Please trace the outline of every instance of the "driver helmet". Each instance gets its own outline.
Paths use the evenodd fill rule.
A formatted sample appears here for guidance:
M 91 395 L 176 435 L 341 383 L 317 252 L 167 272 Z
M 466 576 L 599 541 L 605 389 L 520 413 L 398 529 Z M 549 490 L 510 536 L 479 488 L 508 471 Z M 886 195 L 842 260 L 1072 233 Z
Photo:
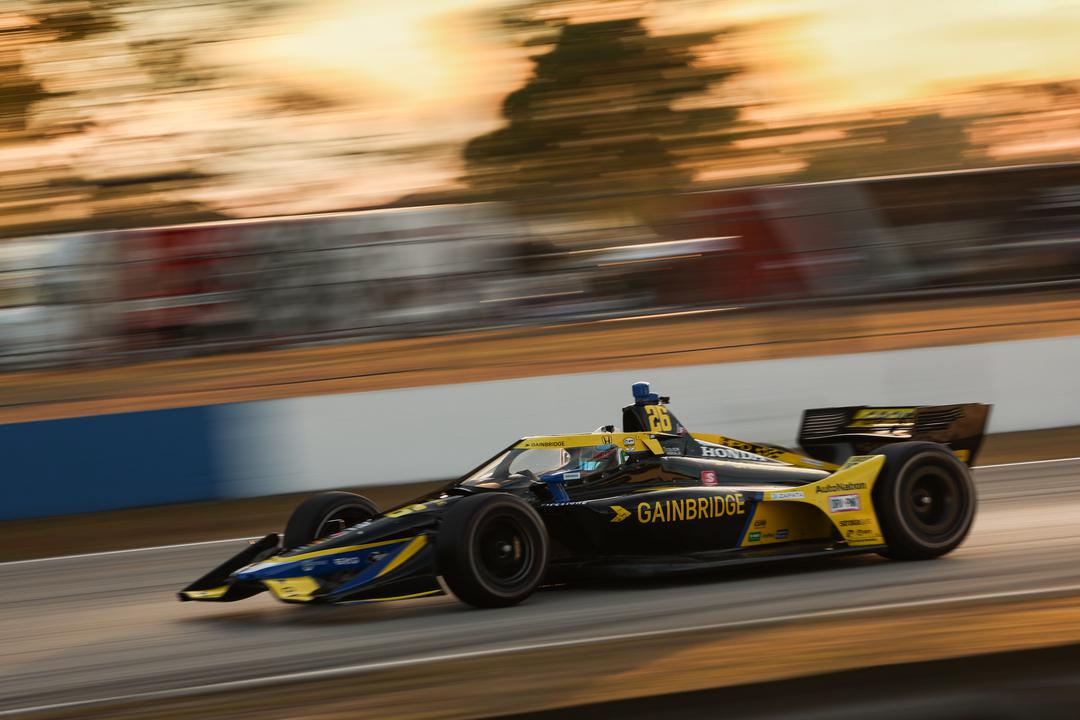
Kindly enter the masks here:
M 595 446 L 579 448 L 569 451 L 566 464 L 568 468 L 576 468 L 583 472 L 591 473 L 606 470 L 619 464 L 621 460 L 620 451 L 616 445 L 607 444 Z

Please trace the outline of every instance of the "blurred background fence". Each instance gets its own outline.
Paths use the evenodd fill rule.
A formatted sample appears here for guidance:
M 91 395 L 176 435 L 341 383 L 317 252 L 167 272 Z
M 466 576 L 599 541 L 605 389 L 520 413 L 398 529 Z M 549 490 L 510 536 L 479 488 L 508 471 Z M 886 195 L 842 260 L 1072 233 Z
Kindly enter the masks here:
M 749 308 L 769 303 L 862 302 L 879 293 L 978 291 L 1045 283 L 1051 286 L 1080 279 L 1080 163 L 1065 163 L 721 190 L 641 194 L 614 203 L 576 196 L 560 204 L 557 212 L 531 215 L 496 201 L 18 238 L 0 242 L 0 364 L 7 369 L 128 362 L 143 359 L 349 340 L 361 340 L 716 307 Z M 610 208 L 634 205 L 625 216 Z

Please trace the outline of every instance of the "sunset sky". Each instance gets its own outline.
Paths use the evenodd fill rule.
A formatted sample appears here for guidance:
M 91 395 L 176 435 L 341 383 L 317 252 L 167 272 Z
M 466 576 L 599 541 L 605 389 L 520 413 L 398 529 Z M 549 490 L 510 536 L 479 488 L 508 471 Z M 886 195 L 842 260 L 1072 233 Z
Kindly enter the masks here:
M 81 91 L 84 95 L 60 96 L 35 108 L 35 124 L 86 117 L 88 130 L 27 149 L 27 177 L 40 185 L 40 175 L 72 163 L 85 178 L 116 176 L 154 164 L 164 173 L 193 165 L 224 181 L 194 191 L 191 199 L 239 216 L 318 211 L 383 203 L 411 193 L 448 187 L 461 177 L 461 148 L 467 140 L 498 127 L 500 101 L 525 80 L 531 68 L 526 51 L 497 24 L 508 0 L 297 0 L 285 15 L 265 17 L 258 27 L 233 24 L 227 6 L 179 1 L 148 12 L 127 13 L 124 35 L 38 46 L 26 55 L 34 75 L 55 92 Z M 912 105 L 981 84 L 1080 78 L 1080 0 L 652 0 L 565 0 L 582 18 L 625 13 L 647 16 L 655 33 L 733 27 L 742 28 L 729 42 L 750 70 L 730 88 L 753 121 L 797 123 L 835 114 Z M 228 70 L 229 85 L 196 93 L 129 95 L 124 79 L 142 75 L 129 43 L 177 36 L 200 38 L 198 62 Z M 266 110 L 265 97 L 291 87 L 334 99 L 334 104 L 310 113 Z M 95 87 L 117 84 L 111 102 L 100 103 Z M 787 172 L 799 169 L 799 159 L 789 157 Z M 1051 141 L 1075 144 L 1075 140 L 1055 136 Z M 746 163 L 733 170 L 747 176 Z
M 799 111 L 831 111 L 911 101 L 929 95 L 990 81 L 1071 78 L 1080 77 L 1080 3 L 1070 0 L 905 0 L 901 2 L 869 2 L 865 0 L 727 0 L 723 2 L 691 2 L 652 3 L 661 29 L 693 29 L 731 23 L 758 24 L 755 38 L 767 50 L 756 69 L 766 76 L 771 99 Z M 283 67 L 305 81 L 365 101 L 377 101 L 412 116 L 437 109 L 452 121 L 471 118 L 478 100 L 500 97 L 518 82 L 527 68 L 520 55 L 491 25 L 494 10 L 506 4 L 498 0 L 312 0 L 283 35 L 245 48 L 248 59 L 279 70 Z

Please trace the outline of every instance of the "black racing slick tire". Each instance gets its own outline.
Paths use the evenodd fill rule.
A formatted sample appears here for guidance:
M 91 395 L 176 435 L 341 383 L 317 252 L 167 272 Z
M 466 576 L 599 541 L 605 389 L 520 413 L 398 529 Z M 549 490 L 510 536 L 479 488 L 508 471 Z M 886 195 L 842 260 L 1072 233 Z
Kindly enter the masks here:
M 446 584 L 458 599 L 473 606 L 484 608 L 503 607 L 520 603 L 535 591 L 545 574 L 548 557 L 548 539 L 546 529 L 537 512 L 523 500 L 509 494 L 494 493 L 467 497 L 457 502 L 445 512 L 436 541 L 436 554 L 439 570 Z
M 306 545 L 376 516 L 379 512 L 377 507 L 372 501 L 358 494 L 340 491 L 332 491 L 317 494 L 305 500 L 294 510 L 287 523 L 284 534 L 283 546 L 288 549 Z
M 935 558 L 952 551 L 965 539 L 973 523 L 976 503 L 976 493 L 969 468 L 944 446 L 927 442 L 906 442 L 888 446 L 878 451 L 887 458 L 873 491 L 874 503 L 887 547 L 881 554 L 896 560 L 918 560 Z

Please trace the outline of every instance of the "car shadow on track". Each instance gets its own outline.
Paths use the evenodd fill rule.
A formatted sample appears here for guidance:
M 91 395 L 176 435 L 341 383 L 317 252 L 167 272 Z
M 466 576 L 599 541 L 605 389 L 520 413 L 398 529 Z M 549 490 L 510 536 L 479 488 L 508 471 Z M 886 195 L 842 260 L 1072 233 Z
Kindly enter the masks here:
M 216 613 L 185 618 L 181 622 L 221 628 L 351 626 L 389 622 L 439 620 L 457 613 L 493 613 L 493 617 L 500 616 L 505 610 L 477 610 L 448 596 L 390 602 L 349 605 L 296 605 L 287 607 L 266 595 L 246 601 L 260 604 L 226 609 L 218 606 Z M 606 578 L 596 577 L 565 579 L 546 585 L 525 605 L 574 602 L 579 590 L 582 601 L 594 602 L 597 591 L 631 595 L 638 592 L 669 588 L 689 588 L 711 585 L 721 588 L 730 584 L 772 578 L 819 575 L 831 571 L 845 572 L 886 564 L 892 562 L 876 556 L 861 555 L 855 556 L 784 560 L 762 564 L 688 571 L 679 575 L 633 578 Z
M 842 571 L 886 565 L 894 562 L 876 555 L 851 555 L 832 557 L 821 557 L 778 560 L 765 563 L 702 569 L 688 569 L 677 573 L 642 577 L 605 577 L 594 574 L 586 577 L 568 578 L 556 587 L 571 590 L 575 587 L 598 589 L 608 588 L 621 591 L 667 587 L 693 587 L 712 584 L 721 585 L 731 583 L 772 578 L 818 575 L 828 571 Z

